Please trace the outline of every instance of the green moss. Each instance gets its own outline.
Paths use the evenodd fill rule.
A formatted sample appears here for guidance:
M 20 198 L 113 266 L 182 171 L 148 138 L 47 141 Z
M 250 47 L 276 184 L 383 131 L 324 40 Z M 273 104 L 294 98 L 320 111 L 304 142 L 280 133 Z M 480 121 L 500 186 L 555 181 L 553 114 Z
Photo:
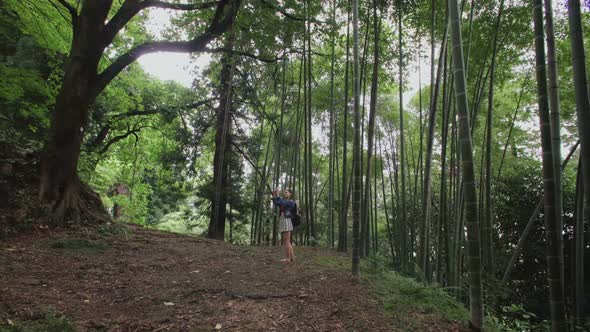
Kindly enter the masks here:
M 41 319 L 30 321 L 24 321 L 7 319 L 3 319 L 0 323 L 0 332 L 71 332 L 76 331 L 70 322 L 64 317 L 53 314 L 47 314 Z
M 105 251 L 109 246 L 105 243 L 101 241 L 92 241 L 87 239 L 69 238 L 62 239 L 57 239 L 48 241 L 49 247 L 53 249 L 69 251 L 75 251 L 90 252 L 92 253 Z
M 108 223 L 100 225 L 97 228 L 98 233 L 103 236 L 123 236 L 127 238 L 131 235 L 132 231 L 126 224 L 116 222 L 114 223 Z
M 315 256 L 315 263 L 321 267 L 334 268 L 341 268 L 345 269 L 346 268 L 350 269 L 350 260 L 348 259 L 344 260 L 342 257 L 330 256 L 319 255 Z

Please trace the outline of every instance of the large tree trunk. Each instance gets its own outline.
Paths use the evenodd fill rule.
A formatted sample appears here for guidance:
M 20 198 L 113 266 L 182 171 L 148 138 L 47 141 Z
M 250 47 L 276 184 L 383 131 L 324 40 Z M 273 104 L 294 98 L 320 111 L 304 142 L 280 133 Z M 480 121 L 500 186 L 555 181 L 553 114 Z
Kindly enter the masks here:
M 104 50 L 96 42 L 103 26 L 111 4 L 108 0 L 86 2 L 79 16 L 73 23 L 74 36 L 70 53 L 65 69 L 65 73 L 62 86 L 56 100 L 55 108 L 51 118 L 49 135 L 44 148 L 41 161 L 41 171 L 40 198 L 51 205 L 57 221 L 62 221 L 66 218 L 79 218 L 79 199 L 80 183 L 77 173 L 77 167 L 84 130 L 88 120 L 88 109 L 96 97 L 96 93 L 93 87 L 96 80 L 98 63 Z
M 217 110 L 214 163 L 213 186 L 214 190 L 212 200 L 210 219 L 208 233 L 208 237 L 220 240 L 224 240 L 225 228 L 225 221 L 227 198 L 227 188 L 228 178 L 227 173 L 230 154 L 230 137 L 232 102 L 232 81 L 233 69 L 235 65 L 231 52 L 226 52 L 221 59 L 222 67 L 221 73 L 220 100 L 219 106 Z M 225 46 L 230 51 L 233 47 L 233 34 L 230 34 Z

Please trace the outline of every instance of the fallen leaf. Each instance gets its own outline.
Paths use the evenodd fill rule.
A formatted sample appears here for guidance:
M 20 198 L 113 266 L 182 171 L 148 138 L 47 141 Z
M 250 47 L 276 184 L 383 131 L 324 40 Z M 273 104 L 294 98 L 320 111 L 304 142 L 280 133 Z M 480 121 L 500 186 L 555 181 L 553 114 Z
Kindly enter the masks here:
M 7 320 L 8 325 L 12 325 L 10 326 L 14 325 L 14 322 L 12 320 L 8 319 Z

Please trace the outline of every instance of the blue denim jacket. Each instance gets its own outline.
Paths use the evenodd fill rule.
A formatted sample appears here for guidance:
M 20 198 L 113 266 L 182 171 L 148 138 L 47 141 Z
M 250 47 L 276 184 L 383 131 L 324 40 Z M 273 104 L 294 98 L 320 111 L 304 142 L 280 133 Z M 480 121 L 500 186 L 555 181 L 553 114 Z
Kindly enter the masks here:
M 279 197 L 273 197 L 272 199 L 275 206 L 284 206 L 285 208 L 285 217 L 290 217 L 296 214 L 296 202 L 293 200 L 286 200 Z

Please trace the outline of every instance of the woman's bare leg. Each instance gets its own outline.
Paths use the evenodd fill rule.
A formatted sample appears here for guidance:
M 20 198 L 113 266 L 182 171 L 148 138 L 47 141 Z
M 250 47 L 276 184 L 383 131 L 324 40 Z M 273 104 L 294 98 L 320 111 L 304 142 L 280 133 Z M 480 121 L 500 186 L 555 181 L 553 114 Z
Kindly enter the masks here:
M 290 239 L 288 235 L 290 233 L 286 232 L 281 232 L 281 238 L 282 242 L 285 252 L 285 258 L 280 260 L 284 262 L 290 260 L 290 254 L 289 249 L 287 245 L 288 244 Z
M 295 262 L 295 258 L 293 248 L 291 242 L 291 232 L 286 232 L 287 236 L 286 237 L 288 251 L 288 255 L 289 261 Z

